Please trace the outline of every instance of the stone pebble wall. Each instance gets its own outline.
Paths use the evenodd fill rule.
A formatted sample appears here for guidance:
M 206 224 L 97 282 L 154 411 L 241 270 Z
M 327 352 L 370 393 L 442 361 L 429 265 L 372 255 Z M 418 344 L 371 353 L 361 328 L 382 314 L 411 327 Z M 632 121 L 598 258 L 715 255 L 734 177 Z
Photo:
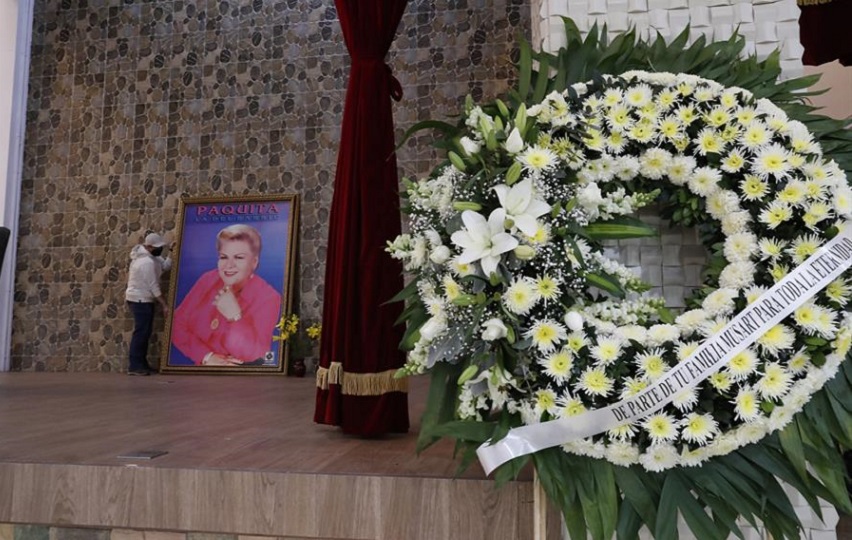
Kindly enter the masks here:
M 14 370 L 123 371 L 132 322 L 123 300 L 129 249 L 150 230 L 174 235 L 180 196 L 298 193 L 301 198 L 297 307 L 303 320 L 321 318 L 327 228 L 349 63 L 333 0 L 122 0 L 37 0 L 35 8 L 12 340 L 12 366 Z M 468 93 L 481 100 L 501 95 L 511 83 L 516 36 L 530 33 L 529 5 L 521 0 L 410 0 L 388 60 L 405 91 L 403 101 L 394 105 L 398 136 L 417 121 L 428 118 L 448 119 Z M 401 175 L 425 175 L 438 161 L 427 134 L 412 138 L 399 153 Z M 148 360 L 156 364 L 161 353 L 160 317 Z

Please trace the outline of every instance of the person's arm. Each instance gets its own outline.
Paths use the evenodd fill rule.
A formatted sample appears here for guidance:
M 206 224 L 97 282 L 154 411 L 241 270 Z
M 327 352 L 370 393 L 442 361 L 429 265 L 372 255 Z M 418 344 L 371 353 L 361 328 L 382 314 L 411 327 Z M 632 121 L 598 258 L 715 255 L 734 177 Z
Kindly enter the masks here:
M 279 319 L 281 303 L 281 295 L 265 282 L 261 281 L 260 286 L 244 291 L 239 300 L 242 313 L 239 320 L 226 322 L 228 326 L 224 344 L 230 355 L 246 363 L 262 357 L 270 350 L 274 329 Z M 262 279 L 255 275 L 255 279 Z
M 159 284 L 160 278 L 157 271 L 157 265 L 152 259 L 146 259 L 139 269 L 140 273 L 140 281 L 163 310 L 164 315 L 168 316 L 169 308 L 164 298 Z
M 176 309 L 173 316 L 171 342 L 176 348 L 197 365 L 201 365 L 206 356 L 212 352 L 212 348 L 199 334 L 198 330 L 201 324 L 210 324 L 210 320 L 200 321 L 197 315 L 204 310 L 204 299 L 211 285 L 210 274 L 205 274 L 198 279 L 189 292 Z

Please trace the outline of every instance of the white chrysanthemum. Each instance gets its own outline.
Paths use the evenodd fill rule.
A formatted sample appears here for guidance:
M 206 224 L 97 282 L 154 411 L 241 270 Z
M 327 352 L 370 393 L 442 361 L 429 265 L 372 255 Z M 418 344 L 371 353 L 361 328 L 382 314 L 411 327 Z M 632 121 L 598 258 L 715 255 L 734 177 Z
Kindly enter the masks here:
M 679 362 L 682 362 L 688 358 L 697 350 L 700 345 L 700 343 L 696 341 L 689 341 L 678 345 L 676 351 L 677 357 Z
M 621 345 L 620 340 L 613 338 L 600 338 L 595 346 L 590 349 L 591 356 L 601 365 L 609 365 L 616 361 L 621 352 Z
M 757 149 L 752 160 L 752 169 L 755 174 L 763 179 L 772 176 L 777 179 L 786 178 L 790 172 L 789 155 L 789 151 L 777 143 L 776 143 Z
M 777 194 L 777 199 L 793 206 L 801 206 L 806 202 L 807 190 L 805 183 L 797 180 L 792 180 Z
M 628 88 L 624 95 L 624 102 L 635 108 L 644 107 L 650 103 L 653 97 L 653 93 L 650 87 L 646 84 L 640 84 L 630 88 Z
M 536 229 L 533 235 L 527 236 L 525 234 L 525 239 L 531 244 L 537 246 L 545 245 L 549 243 L 551 239 L 551 229 L 550 225 L 537 221 L 536 225 Z
M 567 332 L 564 326 L 558 322 L 551 319 L 542 319 L 534 322 L 533 326 L 523 335 L 532 340 L 533 345 L 537 347 L 539 351 L 546 353 L 553 351 L 559 343 L 564 342 L 567 337 Z
M 712 387 L 718 391 L 723 393 L 728 391 L 733 384 L 733 382 L 727 372 L 723 371 L 719 371 L 711 375 L 708 380 Z
M 670 166 L 672 157 L 670 153 L 663 149 L 659 148 L 651 148 L 644 153 L 640 159 L 640 173 L 647 178 L 657 180 L 662 178 L 666 173 Z
M 751 349 L 747 348 L 734 356 L 727 364 L 727 372 L 734 381 L 740 381 L 746 379 L 756 370 L 759 360 L 757 354 Z
M 710 167 L 698 167 L 693 173 L 688 183 L 688 188 L 694 193 L 706 197 L 710 195 L 719 189 L 719 183 L 721 179 L 721 174 L 717 169 Z
M 572 352 L 566 348 L 562 349 L 549 355 L 537 362 L 544 368 L 544 373 L 558 383 L 564 382 L 570 377 L 574 362 Z
M 768 289 L 762 286 L 758 286 L 754 285 L 744 290 L 744 295 L 746 300 L 748 304 L 751 304 L 758 300 Z
M 740 389 L 736 397 L 732 402 L 735 406 L 736 418 L 746 422 L 750 422 L 755 420 L 760 417 L 760 400 L 756 391 L 749 387 L 745 387 Z
M 722 315 L 726 315 L 732 312 L 735 307 L 735 301 L 738 295 L 738 290 L 730 288 L 720 288 L 708 295 L 702 303 L 702 307 L 709 317 L 716 317 Z
M 673 115 L 668 115 L 659 121 L 658 129 L 661 134 L 668 139 L 672 140 L 682 135 L 683 135 L 682 126 L 681 122 Z
M 730 321 L 729 317 L 720 316 L 709 321 L 701 327 L 700 332 L 704 337 L 714 336 L 720 333 L 722 330 Z
M 727 190 L 720 190 L 707 197 L 706 206 L 708 213 L 713 217 L 717 219 L 721 219 L 725 216 L 741 210 L 738 197 L 735 193 Z
M 691 177 L 697 165 L 696 161 L 693 157 L 679 155 L 672 158 L 670 162 L 667 174 L 670 182 L 678 186 L 686 184 Z
M 623 341 L 631 340 L 640 344 L 644 344 L 647 336 L 647 330 L 645 327 L 638 325 L 625 325 L 617 328 L 615 334 L 616 337 Z
M 793 215 L 791 208 L 788 204 L 780 201 L 773 201 L 770 205 L 762 210 L 759 215 L 759 219 L 762 223 L 766 224 L 768 228 L 773 229 L 777 228 L 778 226 L 791 219 Z
M 558 158 L 554 152 L 546 148 L 535 145 L 518 154 L 517 160 L 522 164 L 525 169 L 535 173 L 549 170 L 556 166 Z
M 617 158 L 614 168 L 616 176 L 622 180 L 629 180 L 636 177 L 640 168 L 639 160 L 634 156 L 621 156 Z
M 535 289 L 540 298 L 544 300 L 546 305 L 546 301 L 558 299 L 561 293 L 560 288 L 561 280 L 545 274 L 545 275 L 538 277 L 535 281 Z
M 768 431 L 768 426 L 765 422 L 759 421 L 755 421 L 760 417 L 758 416 L 748 423 L 739 427 L 734 433 L 739 447 L 757 442 L 764 438 Z
M 768 427 L 770 432 L 782 429 L 791 421 L 795 412 L 799 412 L 785 406 L 780 406 L 773 409 L 768 421 Z
M 787 367 L 794 374 L 801 374 L 808 370 L 810 366 L 810 358 L 805 348 L 802 348 L 793 355 L 788 362 Z
M 512 281 L 502 298 L 503 303 L 510 312 L 520 315 L 525 315 L 531 310 L 540 299 L 536 287 L 535 281 L 527 277 L 521 277 Z
M 769 362 L 764 367 L 763 375 L 756 383 L 755 388 L 763 398 L 776 399 L 783 397 L 789 390 L 792 383 L 792 376 L 783 366 L 776 362 Z
M 848 282 L 841 278 L 833 280 L 826 288 L 825 291 L 826 296 L 832 301 L 841 304 L 846 304 L 852 296 L 852 287 Z
M 537 414 L 540 415 L 545 412 L 555 415 L 557 412 L 557 395 L 551 388 L 544 388 L 536 391 L 534 398 L 534 409 Z
M 445 296 L 446 300 L 450 302 L 457 298 L 462 294 L 463 290 L 461 286 L 454 280 L 451 274 L 446 274 L 442 279 L 442 284 L 444 288 Z
M 780 352 L 791 349 L 795 339 L 795 333 L 788 327 L 782 324 L 777 324 L 765 332 L 756 342 L 762 347 L 763 351 L 775 357 Z
M 473 264 L 459 262 L 458 258 L 454 258 L 449 262 L 449 266 L 452 272 L 453 272 L 459 277 L 465 277 L 471 275 L 475 273 L 475 268 Z
M 582 349 L 588 345 L 588 341 L 585 335 L 582 331 L 576 331 L 569 334 L 566 341 L 566 346 L 575 353 L 579 352 Z
M 739 186 L 742 193 L 741 196 L 744 201 L 754 201 L 761 200 L 766 196 L 769 191 L 769 184 L 764 180 L 754 175 L 745 175 Z
M 620 395 L 621 399 L 625 399 L 634 396 L 646 388 L 650 384 L 646 380 L 641 378 L 627 377 L 621 381 L 623 386 Z
M 682 390 L 673 396 L 672 403 L 680 412 L 686 412 L 693 409 L 698 402 L 697 390 L 693 388 L 686 390 Z
M 764 260 L 769 259 L 774 260 L 780 257 L 783 253 L 787 245 L 784 240 L 769 238 L 764 238 L 759 241 L 758 246 Z
M 724 140 L 721 136 L 718 131 L 708 127 L 703 129 L 698 133 L 694 142 L 696 146 L 696 153 L 703 156 L 710 154 L 719 154 L 724 151 L 726 144 Z
M 723 217 L 721 221 L 723 234 L 727 235 L 731 235 L 746 231 L 751 220 L 751 215 L 745 211 L 741 211 L 739 212 L 734 212 Z
M 708 319 L 708 315 L 706 311 L 702 309 L 694 309 L 684 312 L 675 319 L 675 323 L 684 335 L 697 331 Z
M 719 286 L 724 288 L 739 289 L 745 288 L 750 284 L 754 282 L 755 276 L 755 267 L 751 262 L 745 261 L 734 262 L 725 267 L 720 274 L 719 279 Z
M 617 466 L 628 467 L 637 463 L 639 459 L 639 449 L 629 442 L 611 442 L 606 449 L 606 459 Z
M 590 368 L 583 372 L 580 377 L 577 384 L 578 389 L 587 395 L 592 396 L 607 396 L 612 390 L 614 385 L 614 381 L 606 375 L 605 371 L 601 368 Z
M 610 439 L 614 441 L 630 441 L 637 432 L 637 430 L 633 424 L 627 423 L 608 430 L 607 434 Z
M 681 429 L 681 437 L 688 442 L 705 445 L 719 433 L 718 424 L 710 414 L 703 414 L 691 413 L 684 418 L 680 423 Z
M 679 459 L 678 451 L 670 444 L 656 444 L 648 448 L 639 458 L 640 462 L 645 469 L 654 472 L 660 472 L 676 465 Z
M 582 401 L 570 395 L 570 393 L 565 393 L 557 399 L 557 405 L 558 407 L 557 416 L 561 418 L 566 418 L 576 416 L 585 412 L 586 408 Z
M 737 173 L 741 171 L 746 164 L 746 159 L 742 152 L 738 149 L 734 149 L 723 158 L 721 165 L 722 170 L 729 173 Z
M 744 261 L 750 260 L 751 256 L 757 252 L 758 244 L 756 236 L 751 233 L 739 233 L 730 236 L 725 240 L 724 249 L 724 254 L 726 259 L 731 262 Z
M 749 124 L 741 136 L 739 144 L 750 150 L 756 150 L 768 144 L 771 139 L 770 131 L 764 123 L 760 121 L 754 121 Z
M 666 342 L 677 340 L 680 336 L 680 332 L 675 325 L 667 324 L 659 324 L 649 327 L 646 340 L 646 345 L 651 346 L 661 345 Z
M 845 187 L 839 187 L 834 191 L 834 195 L 832 203 L 838 214 L 847 218 L 852 217 L 852 189 Z
M 665 413 L 657 413 L 648 417 L 642 422 L 642 426 L 648 434 L 653 444 L 675 440 L 678 436 L 678 428 L 676 420 L 671 416 Z
M 657 380 L 671 368 L 663 357 L 665 351 L 661 348 L 656 348 L 644 353 L 638 354 L 635 361 L 639 372 L 643 377 L 651 381 Z
M 795 264 L 802 264 L 807 258 L 815 253 L 823 243 L 821 238 L 812 234 L 807 234 L 799 237 L 795 239 L 790 247 L 787 251 Z

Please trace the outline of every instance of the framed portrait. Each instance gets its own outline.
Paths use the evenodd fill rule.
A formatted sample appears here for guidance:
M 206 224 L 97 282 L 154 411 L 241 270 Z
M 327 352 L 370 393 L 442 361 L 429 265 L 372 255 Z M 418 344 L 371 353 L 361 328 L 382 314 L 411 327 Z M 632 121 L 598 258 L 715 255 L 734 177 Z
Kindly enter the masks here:
M 183 198 L 180 202 L 178 228 L 169 293 L 171 310 L 166 325 L 166 342 L 161 371 L 176 373 L 286 373 L 287 363 L 285 342 L 276 339 L 279 334 L 278 323 L 282 315 L 290 312 L 293 293 L 296 235 L 298 224 L 298 197 L 291 195 Z

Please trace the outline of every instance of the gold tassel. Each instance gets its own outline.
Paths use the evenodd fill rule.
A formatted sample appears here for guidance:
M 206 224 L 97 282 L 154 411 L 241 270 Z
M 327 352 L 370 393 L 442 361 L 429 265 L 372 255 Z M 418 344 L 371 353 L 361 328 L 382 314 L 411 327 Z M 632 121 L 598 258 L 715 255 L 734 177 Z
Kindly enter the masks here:
M 408 388 L 408 378 L 394 378 L 396 370 L 389 370 L 378 373 L 345 373 L 343 378 L 342 391 L 343 395 L 362 396 L 377 396 L 392 392 L 407 392 Z
M 834 0 L 797 0 L 797 4 L 800 6 L 809 6 L 827 4 L 832 2 Z
M 324 390 L 328 390 L 328 378 L 329 372 L 328 368 L 318 367 L 316 379 L 316 385 L 319 389 Z
M 357 396 L 377 396 L 392 392 L 408 392 L 408 378 L 398 379 L 394 377 L 396 370 L 389 370 L 378 373 L 348 373 L 343 370 L 341 362 L 332 362 L 329 368 L 319 367 L 317 371 L 316 386 L 322 390 L 328 390 L 329 385 L 333 384 L 342 386 L 342 394 Z

